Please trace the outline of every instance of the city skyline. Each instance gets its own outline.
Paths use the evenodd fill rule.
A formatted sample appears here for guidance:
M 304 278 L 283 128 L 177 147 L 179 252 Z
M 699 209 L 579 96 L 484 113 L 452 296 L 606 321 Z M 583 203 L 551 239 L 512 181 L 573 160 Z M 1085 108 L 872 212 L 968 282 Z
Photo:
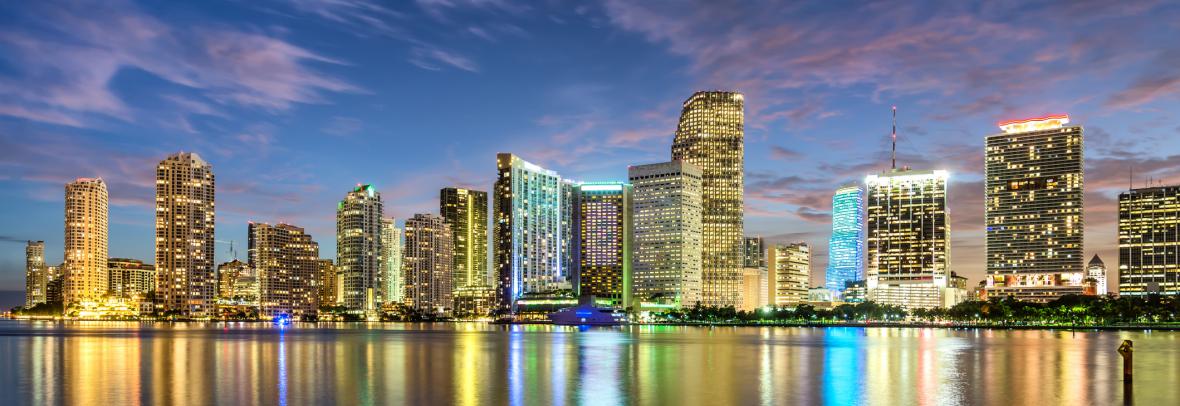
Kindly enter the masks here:
M 976 283 L 983 270 L 983 140 L 1000 120 L 1065 112 L 1086 129 L 1086 257 L 1117 258 L 1116 193 L 1127 188 L 1129 168 L 1135 166 L 1137 188 L 1149 177 L 1177 184 L 1177 146 L 1163 141 L 1176 134 L 1175 99 L 1167 95 L 1178 81 L 1153 82 L 1153 65 L 1167 62 L 1169 47 L 1152 28 L 1106 31 L 1109 41 L 1071 48 L 1087 29 L 1125 25 L 1118 17 L 1099 17 L 1103 11 L 1064 8 L 1063 15 L 1088 17 L 1044 23 L 1078 26 L 1053 30 L 1057 40 L 1024 24 L 1049 11 L 1033 8 L 1006 23 L 1013 10 L 993 10 L 954 24 L 955 6 L 939 6 L 926 18 L 903 8 L 899 23 L 912 23 L 908 33 L 945 32 L 1003 57 L 983 61 L 950 96 L 928 87 L 903 68 L 915 68 L 939 80 L 962 79 L 939 51 L 950 42 L 936 42 L 924 50 L 931 61 L 915 62 L 875 52 L 849 57 L 828 76 L 814 70 L 784 79 L 797 87 L 769 84 L 771 62 L 780 68 L 807 67 L 805 59 L 825 57 L 826 48 L 804 53 L 792 47 L 788 61 L 754 57 L 762 52 L 737 46 L 705 55 L 705 29 L 679 24 L 697 17 L 611 2 L 583 14 L 550 10 L 412 9 L 433 27 L 469 23 L 465 36 L 450 39 L 434 31 L 437 49 L 390 46 L 404 59 L 367 60 L 360 47 L 388 45 L 389 38 L 368 32 L 351 32 L 325 17 L 354 18 L 352 14 L 295 10 L 294 17 L 279 18 L 257 10 L 239 10 L 228 21 L 214 21 L 196 5 L 180 13 L 198 22 L 194 27 L 226 35 L 196 38 L 156 10 L 117 2 L 97 8 L 95 15 L 118 13 L 183 42 L 238 38 L 241 52 L 270 49 L 293 70 L 271 82 L 244 81 L 222 70 L 224 60 L 187 58 L 172 52 L 167 43 L 129 41 L 134 55 L 108 53 L 97 39 L 77 45 L 109 63 L 70 69 L 71 55 L 54 52 L 32 61 L 27 54 L 35 44 L 58 44 L 77 36 L 125 38 L 132 26 L 116 24 L 103 28 L 65 24 L 83 12 L 69 6 L 44 5 L 7 13 L 5 31 L 28 41 L 3 44 L 14 70 L 2 74 L 11 101 L 0 108 L 4 163 L 11 173 L 1 180 L 7 193 L 1 221 L 10 240 L 0 255 L 0 290 L 24 290 L 24 240 L 44 240 L 47 265 L 62 263 L 61 186 L 78 177 L 102 177 L 110 186 L 110 256 L 152 261 L 152 165 L 177 150 L 198 152 L 218 173 L 217 238 L 244 245 L 246 220 L 301 224 L 320 241 L 325 258 L 335 252 L 333 206 L 348 185 L 371 182 L 386 198 L 387 216 L 402 218 L 435 208 L 438 188 L 456 186 L 488 191 L 496 174 L 490 169 L 494 152 L 510 152 L 574 179 L 625 181 L 627 164 L 667 161 L 680 102 L 694 90 L 730 89 L 746 93 L 746 235 L 761 235 L 775 242 L 806 241 L 813 247 L 812 284 L 818 284 L 826 264 L 831 194 L 837 186 L 888 167 L 888 105 L 899 105 L 899 164 L 951 171 L 952 269 Z M 497 59 L 461 44 L 470 40 L 520 56 L 555 44 L 541 39 L 556 24 L 548 15 L 577 27 L 567 40 L 592 38 L 598 30 L 610 30 L 616 38 L 590 41 L 591 50 L 626 43 L 614 56 L 652 55 L 634 64 L 619 62 L 591 65 L 608 73 L 536 78 L 509 70 L 508 59 Z M 413 117 L 422 109 L 437 109 L 441 100 L 483 100 L 504 89 L 476 84 L 489 78 L 515 85 L 536 81 L 519 106 L 495 106 L 465 101 L 445 110 L 489 127 L 480 137 L 462 136 L 478 126 Z M 389 101 L 397 87 L 382 87 L 377 71 L 391 65 L 418 83 L 406 87 L 440 100 Z M 357 151 L 392 147 L 434 151 L 435 164 L 412 157 L 398 163 L 354 158 Z M 59 85 L 38 96 L 17 85 L 28 65 L 60 74 Z M 53 36 L 34 37 L 30 14 L 47 9 L 52 21 L 69 27 Z M 358 41 L 357 49 L 336 50 L 311 40 L 317 34 Z M 885 28 L 874 23 L 830 41 L 870 39 Z M 291 32 L 251 31 L 245 19 L 268 19 Z M 853 63 L 879 59 L 894 73 L 860 72 Z M 982 38 L 983 33 L 1007 29 L 1011 46 Z M 1167 16 L 1171 8 L 1140 7 L 1125 13 Z M 166 81 L 164 103 L 140 94 Z M 718 61 L 730 55 L 751 58 L 744 70 Z M 661 22 L 680 27 L 679 36 L 663 35 L 652 28 Z M 492 29 L 500 19 L 524 31 L 527 36 Z M 215 264 L 230 260 L 228 245 L 217 243 Z M 1119 80 L 1093 85 L 1100 72 L 1117 72 Z M 526 70 L 568 66 L 549 61 L 533 61 Z M 888 37 L 874 44 L 895 50 L 900 39 Z M 189 72 L 203 65 L 219 75 L 201 76 Z M 992 94 L 982 89 L 997 84 L 1012 86 Z M 590 55 L 574 54 L 570 59 L 580 63 Z M 393 111 L 402 124 L 383 118 Z M 818 22 L 836 18 L 821 12 Z M 765 26 L 768 16 L 750 21 Z M 254 100 L 243 89 L 259 90 Z

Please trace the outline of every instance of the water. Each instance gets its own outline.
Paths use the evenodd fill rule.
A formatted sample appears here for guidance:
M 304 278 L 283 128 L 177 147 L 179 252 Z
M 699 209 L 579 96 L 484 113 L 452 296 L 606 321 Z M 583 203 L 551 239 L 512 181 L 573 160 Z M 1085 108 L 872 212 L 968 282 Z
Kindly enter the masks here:
M 1134 402 L 1156 406 L 1180 404 L 1180 332 L 1098 332 L 852 328 L 667 327 L 645 326 L 582 329 L 550 326 L 497 326 L 482 324 L 351 324 L 279 327 L 259 323 L 159 324 L 120 322 L 43 322 L 0 320 L 0 403 L 110 405 L 163 404 L 525 404 L 644 404 L 661 405 L 776 404 L 835 405 L 858 404 L 921 405 L 986 404 L 1008 405 L 1123 404 L 1121 359 L 1114 350 L 1123 339 L 1133 339 L 1136 351 Z

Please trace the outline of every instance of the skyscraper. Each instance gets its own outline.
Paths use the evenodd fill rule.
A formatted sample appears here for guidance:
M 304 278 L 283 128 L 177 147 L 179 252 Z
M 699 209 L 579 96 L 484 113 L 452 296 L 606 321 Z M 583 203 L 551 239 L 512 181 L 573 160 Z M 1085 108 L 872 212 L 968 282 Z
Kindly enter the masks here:
M 454 278 L 452 274 L 453 260 L 453 238 L 450 227 L 442 217 L 429 214 L 416 214 L 405 221 L 405 296 L 403 300 L 408 306 L 429 313 L 440 314 L 448 314 L 453 306 L 452 285 Z
M 454 240 L 453 273 L 454 279 L 453 288 L 458 289 L 470 287 L 489 287 L 492 279 L 488 271 L 487 256 L 487 228 L 488 214 L 487 210 L 488 196 L 486 192 L 459 188 L 445 188 L 440 191 L 440 215 L 450 226 Z
M 568 224 L 569 204 L 563 181 L 556 172 L 537 166 L 509 153 L 499 153 L 497 157 L 498 177 L 494 187 L 494 252 L 497 271 L 500 306 L 502 312 L 512 311 L 516 299 L 527 293 L 548 293 L 571 288 L 569 270 L 565 268 L 568 256 L 562 250 L 570 244 L 564 239 L 571 234 L 561 226 Z
M 684 102 L 672 149 L 672 159 L 686 161 L 700 168 L 702 173 L 703 277 L 703 300 L 704 305 L 740 306 L 742 283 L 742 245 L 744 233 L 744 99 L 742 94 L 734 92 L 704 91 L 695 93 Z
M 340 289 L 342 296 L 338 298 L 340 304 L 355 313 L 375 314 L 383 300 L 384 287 L 380 268 L 381 244 L 381 221 L 383 214 L 383 206 L 380 195 L 372 185 L 358 185 L 338 203 L 337 216 L 337 254 L 336 271 L 339 275 Z
M 107 187 L 101 178 L 79 178 L 65 186 L 65 226 L 63 276 L 63 300 L 66 307 L 85 301 L 96 301 L 106 295 L 108 286 L 107 271 L 108 249 L 108 216 L 109 204 Z
M 999 124 L 1003 132 L 986 137 L 985 176 L 985 200 L 988 296 L 1013 296 L 1022 300 L 1049 301 L 1065 294 L 1081 294 L 1084 277 L 1083 255 L 1083 131 L 1081 126 L 1066 126 L 1070 118 L 1063 114 L 1044 117 L 1003 122 Z
M 384 303 L 402 303 L 404 289 L 403 262 L 403 232 L 402 228 L 398 227 L 396 219 L 388 218 L 383 218 L 381 236 L 382 241 L 381 250 L 382 272 L 385 285 L 384 290 Z
M 1109 293 L 1107 284 L 1108 280 L 1106 267 L 1104 263 L 1098 255 L 1094 255 L 1087 265 L 1087 278 L 1094 279 L 1096 294 L 1101 295 L 1106 295 Z
M 214 264 L 215 238 L 215 180 L 211 165 L 201 159 L 198 154 L 181 152 L 172 155 L 160 162 L 156 169 L 156 220 L 155 224 L 156 240 L 155 249 L 157 280 L 156 300 L 161 309 L 192 317 L 208 317 L 214 313 L 216 284 Z
M 1125 296 L 1143 296 L 1154 293 L 1165 295 L 1180 295 L 1180 185 L 1133 189 L 1119 194 L 1119 219 L 1118 223 L 1119 263 L 1118 268 L 1119 294 Z
M 339 285 L 337 282 L 337 275 L 333 260 L 329 259 L 319 259 L 318 264 L 319 268 L 318 273 L 319 282 L 318 287 L 319 297 L 318 302 L 319 306 L 338 306 L 337 300 Z
M 867 280 L 869 299 L 878 303 L 912 308 L 927 308 L 944 307 L 957 303 L 961 296 L 945 290 L 949 287 L 950 223 L 947 208 L 947 182 L 950 174 L 943 170 L 919 171 L 904 169 L 896 169 L 866 178 L 867 197 L 866 202 L 867 234 Z
M 628 170 L 629 181 L 633 185 L 632 210 L 634 230 L 633 253 L 634 298 L 639 308 L 660 306 L 673 308 L 690 307 L 701 301 L 702 265 L 702 177 L 700 169 L 684 160 L 662 163 L 632 166 Z
M 575 206 L 574 226 L 578 263 L 576 279 L 578 295 L 592 295 L 601 300 L 609 300 L 613 306 L 626 307 L 632 304 L 632 185 L 622 182 L 601 182 L 576 185 L 574 194 Z
M 810 248 L 806 243 L 798 242 L 789 244 L 772 246 L 768 252 L 768 262 L 771 272 L 769 288 L 770 304 L 778 306 L 795 306 L 808 300 L 810 273 Z
M 26 298 L 25 307 L 30 308 L 38 304 L 47 303 L 46 292 L 47 284 L 49 280 L 47 269 L 44 259 L 44 241 L 28 241 L 26 247 Z
M 292 317 L 313 316 L 317 314 L 317 276 L 319 269 L 319 246 L 303 228 L 281 223 L 274 225 L 250 222 L 248 228 L 250 266 L 256 273 L 259 284 L 259 315 L 265 317 L 273 317 L 287 315 Z
M 865 279 L 865 245 L 864 196 L 864 189 L 859 185 L 852 184 L 841 187 L 833 194 L 832 207 L 832 232 L 829 244 L 828 263 L 825 282 L 825 287 L 836 295 L 844 290 L 848 282 Z
M 145 264 L 141 260 L 121 258 L 110 258 L 107 267 L 109 273 L 108 282 L 108 292 L 116 297 L 132 299 L 143 299 L 147 293 L 155 290 L 156 277 L 155 268 L 152 264 Z

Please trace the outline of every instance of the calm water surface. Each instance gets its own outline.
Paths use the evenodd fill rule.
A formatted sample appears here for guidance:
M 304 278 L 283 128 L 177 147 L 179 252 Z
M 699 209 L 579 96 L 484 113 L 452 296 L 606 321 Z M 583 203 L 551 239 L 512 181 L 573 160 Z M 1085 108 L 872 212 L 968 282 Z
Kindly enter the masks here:
M 650 404 L 654 405 L 781 404 L 832 405 L 861 404 L 920 405 L 976 404 L 1033 405 L 1124 404 L 1121 360 L 1114 350 L 1123 339 L 1135 340 L 1136 357 L 1133 399 L 1136 404 L 1155 406 L 1180 404 L 1180 332 L 1080 332 L 880 328 L 634 327 L 580 329 L 550 326 L 495 326 L 483 324 L 381 324 L 299 325 L 283 328 L 265 324 L 215 323 L 36 322 L 4 320 L 0 322 L 0 404 L 136 405 L 141 404 L 524 404 Z

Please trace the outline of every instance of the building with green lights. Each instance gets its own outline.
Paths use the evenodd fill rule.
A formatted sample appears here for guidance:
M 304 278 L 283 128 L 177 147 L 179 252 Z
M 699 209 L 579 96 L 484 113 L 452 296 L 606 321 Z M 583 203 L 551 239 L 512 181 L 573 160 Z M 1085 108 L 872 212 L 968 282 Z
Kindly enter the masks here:
M 380 195 L 372 185 L 359 185 L 346 195 L 344 199 L 338 203 L 337 216 L 337 257 L 336 270 L 340 284 L 338 302 L 350 311 L 358 313 L 375 314 L 383 301 L 384 286 L 381 267 L 381 220 L 383 216 L 383 205 Z
M 397 226 L 397 220 L 392 218 L 382 218 L 381 241 L 381 260 L 382 278 L 384 282 L 384 303 L 390 304 L 402 302 L 404 290 L 404 281 L 402 265 L 403 259 L 403 229 Z
M 454 252 L 453 285 L 456 289 L 470 287 L 489 287 L 492 281 L 487 262 L 487 245 L 488 197 L 487 192 L 460 188 L 445 188 L 440 191 L 440 214 L 449 225 L 452 231 Z
M 575 289 L 578 296 L 589 295 L 608 300 L 613 307 L 626 307 L 631 305 L 632 281 L 632 185 L 622 182 L 604 182 L 600 183 L 583 183 L 575 186 L 574 191 L 575 204 L 574 239 L 578 261 L 577 271 L 575 275 Z

